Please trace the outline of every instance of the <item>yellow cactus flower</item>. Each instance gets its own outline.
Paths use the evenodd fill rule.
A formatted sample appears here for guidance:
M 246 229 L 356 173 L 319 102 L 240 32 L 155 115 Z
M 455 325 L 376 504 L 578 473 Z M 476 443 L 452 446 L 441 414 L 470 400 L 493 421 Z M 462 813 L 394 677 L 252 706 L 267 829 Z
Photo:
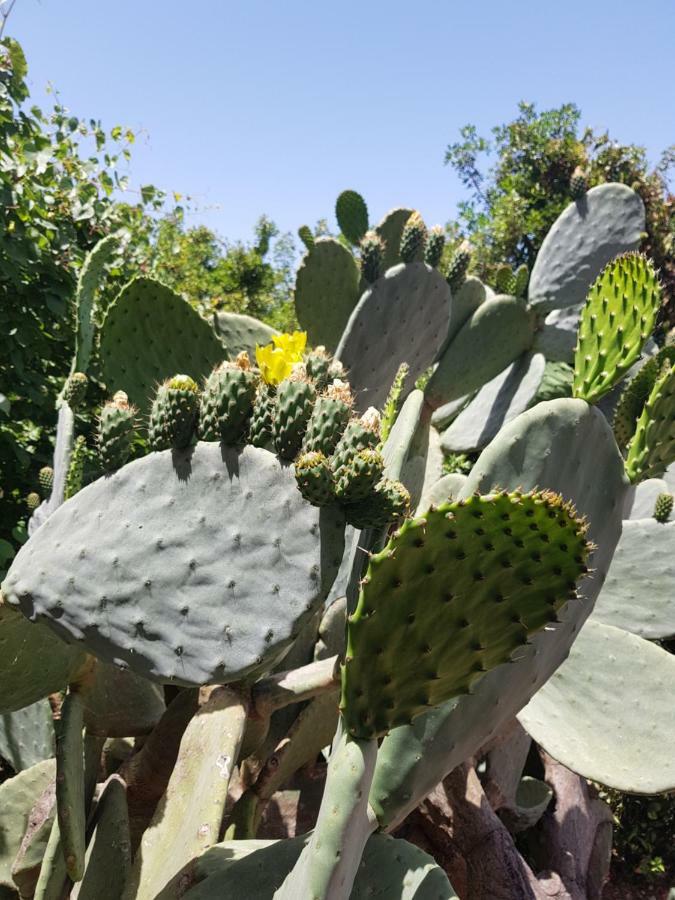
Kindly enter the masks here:
M 291 334 L 285 333 L 273 336 L 272 340 L 276 349 L 280 349 L 289 356 L 293 356 L 293 362 L 298 362 L 302 361 L 307 341 L 307 332 L 296 331 Z

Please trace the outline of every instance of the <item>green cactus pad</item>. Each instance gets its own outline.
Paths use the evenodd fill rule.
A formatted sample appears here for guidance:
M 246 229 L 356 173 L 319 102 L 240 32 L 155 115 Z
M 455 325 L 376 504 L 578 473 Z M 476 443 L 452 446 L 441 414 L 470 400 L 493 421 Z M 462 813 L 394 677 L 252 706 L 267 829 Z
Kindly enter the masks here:
M 78 692 L 69 691 L 63 703 L 60 719 L 56 733 L 56 798 L 58 822 L 67 873 L 73 882 L 81 880 L 84 870 L 84 861 L 86 846 L 86 820 L 83 729 L 84 725 L 82 698 Z
M 125 782 L 117 775 L 113 774 L 104 784 L 98 800 L 91 838 L 86 853 L 83 879 L 78 887 L 77 900 L 120 900 L 124 886 L 129 874 L 131 862 L 131 846 Z
M 675 757 L 672 750 L 675 739 L 675 709 L 670 688 L 675 682 L 675 656 L 636 635 L 600 622 L 593 616 L 579 633 L 568 658 L 519 715 L 521 723 L 535 740 L 558 761 L 584 777 L 619 790 L 634 793 L 655 794 L 675 789 Z
M 275 402 L 275 392 L 268 385 L 260 384 L 254 402 L 249 427 L 248 441 L 254 446 L 266 449 L 271 449 L 273 442 L 273 423 Z
M 623 504 L 629 489 L 621 457 L 606 419 L 598 410 L 579 400 L 562 399 L 536 405 L 503 428 L 476 462 L 459 496 L 470 498 L 476 490 L 485 493 L 495 489 L 552 490 L 569 499 L 589 523 L 589 538 L 597 547 L 588 563 L 593 572 L 578 588 L 584 602 L 571 602 L 560 612 L 560 624 L 540 631 L 528 646 L 520 649 L 518 663 L 499 667 L 479 681 L 472 694 L 451 701 L 422 715 L 410 725 L 395 729 L 381 745 L 370 800 L 381 826 L 389 828 L 403 820 L 446 774 L 470 756 L 519 711 L 562 662 L 593 605 L 604 580 L 621 531 Z
M 462 453 L 480 450 L 489 443 L 503 426 L 527 409 L 535 397 L 545 371 L 545 360 L 542 354 L 525 353 L 498 375 L 485 384 L 443 433 L 441 443 L 444 453 Z
M 660 304 L 661 292 L 655 272 L 646 258 L 638 254 L 626 254 L 610 263 L 591 286 L 586 303 L 581 315 L 574 364 L 575 371 L 574 395 L 591 403 L 597 400 L 611 389 L 639 358 L 643 347 L 652 332 Z
M 272 900 L 297 861 L 312 836 L 305 835 L 291 839 L 276 841 L 232 841 L 214 846 L 195 862 L 195 870 L 199 883 L 185 894 L 185 900 L 220 900 L 225 897 L 245 897 L 257 900 Z M 432 858 L 417 847 L 405 841 L 380 834 L 374 834 L 368 839 L 350 896 L 351 900 L 451 900 L 458 900 L 458 896 L 449 883 L 445 874 Z M 241 845 L 247 845 L 245 853 Z
M 467 320 L 486 299 L 486 291 L 485 286 L 476 276 L 468 276 L 456 291 L 452 293 L 450 322 L 444 346 L 441 353 L 452 340 Z
M 84 661 L 84 654 L 80 649 L 65 643 L 43 625 L 32 623 L 5 602 L 0 602 L 0 714 L 22 709 L 64 688 L 72 676 Z M 36 660 L 40 661 L 39 665 L 34 664 Z
M 450 319 L 450 290 L 438 271 L 422 263 L 400 264 L 389 270 L 364 293 L 347 323 L 336 354 L 347 370 L 358 408 L 362 410 L 369 406 L 381 407 L 401 363 L 406 362 L 410 366 L 409 381 L 411 385 L 430 366 L 443 343 Z
M 636 426 L 635 432 L 628 447 L 626 462 L 626 471 L 631 482 L 636 483 L 645 479 L 663 476 L 668 467 L 675 459 L 675 370 L 668 363 L 663 372 L 657 379 L 645 404 Z
M 9 763 L 16 772 L 26 769 L 54 755 L 54 731 L 51 705 L 46 698 L 19 710 L 0 715 L 0 756 Z
M 316 239 L 315 245 L 305 254 L 297 273 L 295 284 L 295 311 L 301 327 L 307 332 L 310 342 L 314 345 L 322 345 L 332 352 L 337 347 L 343 330 L 359 298 L 360 272 L 356 261 L 348 249 L 332 238 Z
M 285 380 L 278 386 L 273 414 L 273 427 L 274 441 L 277 452 L 282 459 L 293 460 L 300 451 L 316 398 L 316 390 L 312 383 L 303 379 L 295 380 L 291 377 Z
M 247 315 L 230 312 L 216 312 L 213 318 L 213 327 L 224 348 L 228 359 L 234 361 L 240 353 L 246 352 L 251 360 L 255 360 L 255 353 L 256 345 L 265 346 L 271 342 L 273 336 L 279 334 L 277 330 L 257 319 Z
M 324 454 L 319 451 L 310 451 L 300 455 L 295 464 L 295 475 L 298 486 L 303 498 L 315 506 L 324 506 L 335 502 L 335 487 L 332 470 Z
M 241 367 L 233 363 L 224 363 L 211 373 L 205 383 L 201 399 L 199 426 L 200 439 L 209 441 L 221 440 L 228 444 L 238 443 L 242 440 L 252 414 L 255 400 L 258 378 L 252 370 Z
M 636 192 L 623 184 L 609 183 L 594 188 L 579 202 L 570 204 L 552 226 L 540 248 L 531 274 L 528 294 L 530 303 L 542 311 L 571 306 L 583 302 L 591 285 L 608 262 L 618 255 L 637 249 L 645 228 L 645 213 L 642 201 Z
M 675 365 L 675 346 L 666 346 L 645 362 L 623 391 L 614 412 L 613 425 L 615 436 L 620 449 L 626 449 L 635 432 L 638 420 L 651 393 L 658 377 L 664 373 L 666 364 Z
M 651 518 L 624 522 L 622 535 L 614 555 L 607 578 L 594 607 L 593 617 L 603 623 L 622 628 L 646 639 L 657 640 L 675 636 L 675 526 L 675 522 L 664 524 Z
M 180 450 L 184 449 L 191 443 L 196 430 L 200 404 L 199 389 L 195 381 L 187 375 L 176 375 L 158 387 L 152 405 L 148 433 L 150 447 L 154 450 L 163 450 L 172 448 Z
M 284 653 L 328 591 L 342 555 L 342 525 L 332 510 L 317 511 L 300 497 L 292 470 L 266 451 L 248 446 L 240 452 L 212 443 L 202 443 L 188 451 L 153 453 L 90 485 L 57 510 L 18 553 L 2 588 L 8 601 L 19 604 L 28 616 L 41 616 L 66 639 L 79 641 L 103 660 L 126 665 L 144 677 L 187 685 L 226 682 L 269 669 Z
M 98 242 L 86 256 L 79 275 L 75 298 L 77 321 L 73 371 L 87 373 L 93 347 L 96 326 L 101 318 L 97 305 L 97 293 L 101 282 L 105 267 L 117 249 L 120 240 L 114 235 L 110 235 Z
M 358 193 L 352 190 L 345 190 L 337 198 L 335 209 L 336 218 L 341 231 L 351 244 L 358 245 L 368 229 L 368 209 L 363 197 Z
M 313 233 L 310 228 L 306 225 L 301 225 L 298 229 L 297 233 L 303 243 L 307 249 L 311 249 L 315 243 L 315 238 Z
M 2 814 L 0 821 L 0 895 L 3 899 L 16 897 L 16 886 L 12 878 L 12 865 L 22 842 L 33 806 L 43 792 L 54 779 L 55 765 L 54 760 L 46 760 L 5 781 L 0 787 L 0 807 Z
M 101 331 L 101 343 L 100 347 L 103 378 L 110 394 L 123 389 L 144 415 L 149 411 L 156 386 L 177 371 L 185 372 L 199 383 L 225 355 L 223 347 L 209 323 L 202 319 L 186 300 L 161 283 L 147 278 L 136 278 L 125 287 L 108 310 Z
M 425 393 L 428 402 L 435 408 L 476 390 L 496 376 L 531 346 L 534 332 L 532 315 L 522 301 L 510 296 L 499 296 L 484 301 L 466 321 L 444 351 L 437 368 L 427 385 Z
M 476 680 L 495 667 L 510 660 L 534 633 L 557 620 L 557 612 L 575 593 L 575 581 L 584 571 L 587 552 L 584 527 L 558 495 L 512 493 L 472 498 L 447 504 L 403 525 L 381 553 L 372 555 L 355 612 L 348 618 L 347 649 L 343 669 L 341 710 L 350 734 L 362 739 L 377 737 L 456 695 L 468 693 Z
M 401 262 L 399 250 L 402 233 L 406 223 L 414 210 L 406 208 L 395 208 L 386 214 L 380 223 L 376 226 L 375 231 L 385 243 L 385 253 L 382 265 L 383 272 Z M 422 257 L 420 252 L 419 262 Z

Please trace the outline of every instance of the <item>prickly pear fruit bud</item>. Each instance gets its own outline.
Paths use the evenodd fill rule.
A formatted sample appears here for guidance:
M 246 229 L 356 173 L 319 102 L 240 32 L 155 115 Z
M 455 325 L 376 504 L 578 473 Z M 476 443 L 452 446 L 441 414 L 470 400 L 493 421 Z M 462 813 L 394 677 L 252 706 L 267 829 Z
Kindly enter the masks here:
M 672 494 L 668 493 L 660 493 L 656 499 L 653 516 L 658 522 L 665 524 L 669 519 L 673 509 L 674 498 Z
M 47 496 L 52 492 L 54 473 L 52 466 L 45 466 L 40 469 L 38 476 L 39 484 L 44 495 Z
M 273 417 L 276 400 L 275 396 L 276 392 L 272 386 L 261 383 L 256 394 L 250 419 L 248 441 L 254 446 L 267 449 L 271 446 L 273 439 Z
M 401 259 L 404 263 L 409 263 L 413 262 L 424 244 L 426 237 L 426 227 L 419 212 L 414 211 L 408 219 L 403 229 L 400 243 L 399 252 Z
M 76 494 L 82 487 L 83 483 L 85 459 L 87 454 L 86 440 L 84 436 L 80 435 L 75 440 L 65 483 L 65 499 L 68 499 Z
M 199 410 L 199 389 L 195 381 L 187 375 L 176 375 L 158 387 L 152 406 L 149 427 L 149 442 L 152 450 L 183 449 L 190 444 L 196 427 Z
M 299 456 L 295 463 L 295 475 L 302 497 L 313 505 L 318 507 L 327 505 L 335 501 L 333 475 L 328 461 L 323 453 L 316 451 L 310 451 Z
M 521 264 L 516 270 L 514 276 L 513 295 L 519 298 L 525 298 L 527 287 L 529 279 L 529 271 L 526 264 Z
M 352 419 L 347 425 L 339 441 L 331 458 L 331 465 L 336 481 L 342 474 L 343 468 L 347 465 L 353 456 L 360 451 L 376 447 L 380 442 L 380 417 L 378 411 L 371 407 L 363 415 L 360 419 Z
M 274 443 L 278 454 L 282 459 L 293 460 L 299 453 L 316 398 L 316 388 L 307 378 L 305 366 L 300 363 L 295 365 L 290 377 L 281 382 L 277 389 L 276 403 L 273 413 L 273 427 Z
M 324 346 L 319 345 L 307 355 L 305 362 L 307 375 L 314 383 L 318 391 L 323 390 L 328 383 L 328 371 L 331 364 L 331 358 Z
M 347 373 L 345 368 L 341 361 L 336 359 L 332 359 L 328 368 L 328 382 L 332 382 L 336 379 L 345 380 L 347 376 Z
M 581 166 L 576 166 L 570 179 L 570 193 L 573 199 L 577 200 L 584 196 L 588 189 L 588 178 L 586 173 Z
M 79 372 L 74 372 L 67 378 L 64 388 L 63 397 L 67 404 L 74 410 L 81 406 L 86 394 L 88 380 L 86 374 Z
M 499 265 L 495 274 L 495 288 L 498 294 L 513 294 L 516 286 L 516 280 L 513 272 L 510 266 L 506 263 Z
M 251 369 L 248 355 L 244 352 L 233 362 L 226 362 L 216 368 L 206 380 L 201 399 L 199 427 L 200 439 L 208 441 L 222 441 L 227 444 L 235 444 L 243 440 L 252 411 L 256 394 L 257 376 Z
M 30 492 L 26 498 L 26 503 L 27 509 L 31 512 L 35 510 L 40 506 L 41 500 L 40 495 L 36 492 Z
M 118 391 L 110 402 L 106 402 L 100 413 L 98 438 L 100 455 L 103 468 L 107 471 L 112 471 L 124 465 L 129 456 L 134 435 L 137 409 L 129 404 L 127 394 L 122 391 Z
M 446 280 L 452 292 L 455 293 L 460 289 L 465 280 L 467 270 L 471 261 L 471 249 L 468 241 L 462 241 L 455 251 L 451 260 L 446 276 Z
M 440 263 L 446 239 L 442 227 L 437 225 L 432 228 L 427 235 L 424 250 L 424 262 L 430 266 L 436 268 Z
M 385 243 L 375 231 L 369 230 L 364 236 L 361 241 L 360 245 L 361 257 L 360 255 L 361 272 L 365 281 L 370 284 L 374 283 L 380 276 L 385 249 Z
M 353 400 L 350 387 L 346 382 L 336 379 L 316 401 L 308 424 L 303 446 L 304 451 L 319 451 L 328 456 L 332 454 L 345 429 L 351 415 Z
M 340 476 L 336 483 L 335 494 L 341 503 L 354 503 L 363 499 L 370 493 L 381 478 L 384 468 L 384 461 L 381 454 L 373 448 L 360 451 L 354 455 L 342 469 Z
M 387 479 L 382 479 L 375 487 L 373 491 L 361 501 L 344 507 L 345 513 L 348 523 L 357 528 L 379 528 L 398 523 L 410 515 L 410 494 L 402 483 Z

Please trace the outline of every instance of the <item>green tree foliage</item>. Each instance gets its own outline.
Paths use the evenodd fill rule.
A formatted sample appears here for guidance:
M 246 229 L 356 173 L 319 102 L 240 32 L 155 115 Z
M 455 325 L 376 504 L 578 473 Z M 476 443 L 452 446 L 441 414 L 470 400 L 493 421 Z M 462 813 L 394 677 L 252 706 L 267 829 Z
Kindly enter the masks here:
M 668 174 L 675 161 L 675 148 L 667 149 L 656 169 L 650 170 L 644 147 L 616 143 L 605 133 L 599 134 L 590 129 L 581 130 L 581 112 L 574 104 L 565 104 L 556 109 L 537 111 L 533 104 L 521 102 L 517 117 L 511 122 L 493 128 L 489 139 L 479 135 L 475 125 L 466 125 L 460 132 L 461 140 L 448 146 L 444 160 L 453 167 L 469 192 L 469 199 L 460 204 L 458 221 L 449 226 L 450 235 L 468 237 L 474 249 L 473 269 L 491 284 L 498 265 L 507 262 L 514 268 L 525 262 L 530 270 L 545 235 L 557 217 L 570 202 L 570 179 L 577 165 L 587 171 L 590 187 L 608 181 L 619 181 L 634 187 L 642 197 L 647 210 L 647 234 L 644 249 L 654 260 L 661 273 L 669 300 L 669 316 L 675 314 L 675 201 L 668 188 Z

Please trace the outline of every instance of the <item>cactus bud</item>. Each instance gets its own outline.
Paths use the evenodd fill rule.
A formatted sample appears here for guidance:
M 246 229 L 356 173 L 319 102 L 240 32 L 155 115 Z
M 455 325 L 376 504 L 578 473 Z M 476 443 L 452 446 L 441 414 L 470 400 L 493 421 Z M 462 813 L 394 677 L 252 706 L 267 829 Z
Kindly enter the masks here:
M 581 166 L 576 166 L 570 179 L 570 193 L 573 199 L 577 200 L 584 196 L 588 189 L 588 179 L 587 174 Z
M 668 522 L 673 509 L 674 498 L 672 494 L 668 493 L 662 493 L 658 495 L 655 503 L 653 515 L 654 519 L 659 522 L 664 524 Z
M 38 476 L 40 486 L 44 495 L 48 495 L 52 492 L 54 473 L 53 468 L 49 466 L 45 466 L 40 469 Z
M 100 457 L 103 467 L 106 471 L 112 471 L 124 465 L 130 454 L 135 428 L 136 408 L 130 405 L 126 393 L 118 390 L 111 401 L 107 402 L 101 410 L 98 436 Z
M 333 475 L 329 464 L 324 454 L 317 451 L 311 451 L 302 454 L 295 463 L 295 475 L 302 497 L 313 505 L 318 507 L 327 505 L 334 501 L 334 488 Z
M 360 259 L 362 276 L 367 283 L 372 284 L 380 277 L 385 249 L 385 245 L 383 241 L 376 232 L 371 230 L 366 233 L 362 239 L 360 245 L 361 256 Z
M 86 393 L 88 381 L 87 377 L 84 373 L 78 372 L 74 372 L 68 378 L 64 386 L 63 397 L 67 404 L 74 410 L 81 406 L 84 400 Z
M 437 225 L 430 230 L 427 236 L 424 249 L 424 262 L 432 267 L 436 268 L 440 263 L 446 239 L 442 227 Z
M 464 282 L 471 259 L 471 248 L 467 241 L 462 241 L 455 251 L 451 260 L 446 277 L 447 282 L 450 287 L 452 293 L 456 293 L 461 287 Z
M 343 468 L 335 487 L 335 494 L 342 503 L 353 503 L 366 498 L 373 489 L 382 476 L 384 468 L 384 461 L 382 455 L 376 449 L 368 448 L 356 453 Z
M 226 362 L 215 369 L 206 381 L 201 399 L 199 419 L 199 433 L 202 440 L 212 441 L 221 440 L 227 444 L 238 444 L 244 437 L 253 409 L 258 378 L 250 366 L 248 355 L 244 352 L 239 354 L 234 362 Z
M 26 505 L 29 511 L 33 511 L 37 509 L 40 505 L 41 501 L 40 495 L 36 492 L 32 492 L 27 495 L 26 500 Z
M 162 384 L 157 390 L 151 411 L 149 427 L 149 441 L 153 450 L 162 450 L 171 448 L 183 449 L 190 444 L 196 427 L 199 408 L 199 389 L 195 381 L 187 375 L 177 375 Z
M 414 211 L 408 219 L 403 229 L 400 243 L 399 252 L 401 259 L 404 263 L 410 263 L 414 261 L 423 245 L 426 238 L 426 228 L 419 212 Z

